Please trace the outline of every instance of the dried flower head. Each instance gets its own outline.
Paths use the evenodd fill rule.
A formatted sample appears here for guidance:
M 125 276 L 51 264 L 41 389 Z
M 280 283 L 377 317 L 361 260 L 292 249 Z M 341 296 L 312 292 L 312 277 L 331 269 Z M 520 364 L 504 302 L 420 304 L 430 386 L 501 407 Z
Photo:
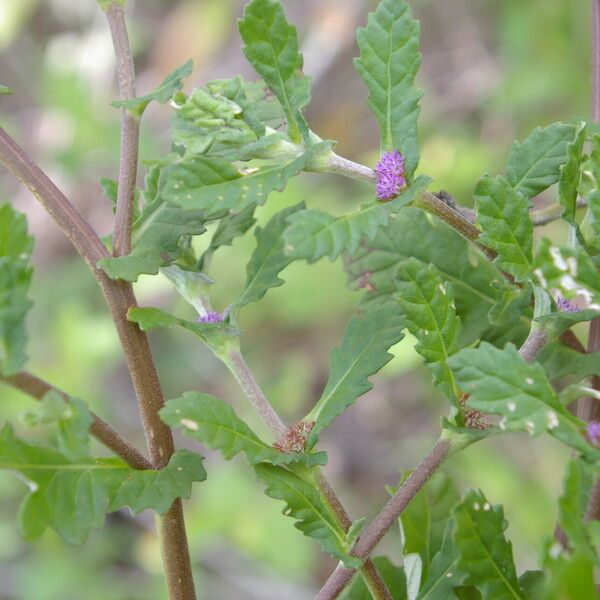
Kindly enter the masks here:
M 378 199 L 383 200 L 388 200 L 398 195 L 402 189 L 406 184 L 404 173 L 404 159 L 402 155 L 399 151 L 395 150 L 391 152 L 385 152 L 381 157 L 374 170 L 376 175 L 376 191 Z
M 590 421 L 587 426 L 587 436 L 590 442 L 595 445 L 600 445 L 600 421 Z
M 197 318 L 197 322 L 202 323 L 219 323 L 223 321 L 223 314 L 216 311 L 210 310 L 206 314 L 202 315 Z

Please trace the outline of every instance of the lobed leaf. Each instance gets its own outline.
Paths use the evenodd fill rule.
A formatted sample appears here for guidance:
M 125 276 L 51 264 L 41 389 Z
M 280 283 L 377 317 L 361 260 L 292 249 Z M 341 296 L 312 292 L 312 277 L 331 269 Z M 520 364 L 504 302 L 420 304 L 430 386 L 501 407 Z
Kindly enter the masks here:
M 398 294 L 396 300 L 404 313 L 408 328 L 418 341 L 414 348 L 424 357 L 426 366 L 433 372 L 434 383 L 454 406 L 458 406 L 458 400 L 460 393 L 452 372 L 447 363 L 449 357 L 457 350 L 460 331 L 460 321 L 455 312 L 452 288 L 448 282 L 442 280 L 438 271 L 433 265 L 426 265 L 414 257 L 399 264 L 396 280 Z
M 230 246 L 236 238 L 244 235 L 247 231 L 253 227 L 256 222 L 254 217 L 255 205 L 250 205 L 239 212 L 232 212 L 228 215 L 220 220 L 207 249 L 203 254 L 197 264 L 198 268 L 202 269 L 207 259 L 219 248 L 223 246 Z
M 26 349 L 27 337 L 25 326 L 25 316 L 33 304 L 27 297 L 32 277 L 32 271 L 29 262 L 34 241 L 27 231 L 27 222 L 25 216 L 13 209 L 10 204 L 2 204 L 0 208 L 0 374 L 7 376 L 17 373 L 27 361 Z
M 296 28 L 288 23 L 280 3 L 273 0 L 252 0 L 245 8 L 243 18 L 237 22 L 244 45 L 242 49 L 246 57 L 278 99 L 286 116 L 289 138 L 294 142 L 309 141 L 308 127 L 301 110 L 310 100 L 310 79 L 302 73 L 303 59 L 298 50 L 298 42 Z
M 266 462 L 276 465 L 285 465 L 293 463 L 301 463 L 308 467 L 326 464 L 327 456 L 325 452 L 309 453 L 282 453 L 264 442 L 238 417 L 230 406 L 216 397 L 196 392 L 187 392 L 181 397 L 168 401 L 160 413 L 161 418 L 169 427 L 182 429 L 186 435 L 212 449 L 220 450 L 225 459 L 229 460 L 240 452 L 244 453 L 250 464 Z
M 304 535 L 317 539 L 325 551 L 342 561 L 347 567 L 358 568 L 361 564 L 360 559 L 347 555 L 344 545 L 346 535 L 325 503 L 317 488 L 296 474 L 281 467 L 262 463 L 254 467 L 258 479 L 266 485 L 265 493 L 271 497 L 285 502 L 284 514 L 296 519 L 295 527 L 299 529 Z
M 287 219 L 290 224 L 284 233 L 286 254 L 295 259 L 305 259 L 309 262 L 313 262 L 325 256 L 334 261 L 343 251 L 353 255 L 362 239 L 373 239 L 381 227 L 386 226 L 392 216 L 415 199 L 417 195 L 431 180 L 421 175 L 417 180 L 404 189 L 399 196 L 389 202 L 372 201 L 363 205 L 357 210 L 337 218 L 321 210 L 310 209 L 299 212 Z
M 307 442 L 307 448 L 311 448 L 316 444 L 320 432 L 359 397 L 374 387 L 368 378 L 378 372 L 393 356 L 387 351 L 404 337 L 403 330 L 406 326 L 403 316 L 393 303 L 372 307 L 361 320 L 354 316 L 347 325 L 341 346 L 332 350 L 330 360 L 330 375 L 320 399 L 304 420 L 315 422 Z
M 478 183 L 475 190 L 475 199 L 477 211 L 477 218 L 483 232 L 480 236 L 480 241 L 485 245 L 495 250 L 498 254 L 494 261 L 498 268 L 511 274 L 520 282 L 525 281 L 531 276 L 533 256 L 532 250 L 533 242 L 533 225 L 529 216 L 529 201 L 519 192 L 515 191 L 509 182 L 503 176 L 491 177 L 487 174 Z
M 76 398 L 70 398 L 68 403 L 56 390 L 49 390 L 44 396 L 39 404 L 33 410 L 26 412 L 23 416 L 24 422 L 30 427 L 50 423 L 56 424 L 58 429 L 57 442 L 59 451 L 70 460 L 76 461 L 89 455 L 89 430 L 92 423 L 92 417 L 84 402 Z
M 413 498 L 401 514 L 400 519 L 403 541 L 403 554 L 417 553 L 421 558 L 422 564 L 422 582 L 426 581 L 434 557 L 441 550 L 448 519 L 454 506 L 460 499 L 456 486 L 444 473 L 437 473 L 432 478 Z
M 513 559 L 511 543 L 504 538 L 504 532 L 507 526 L 501 506 L 491 505 L 480 491 L 470 491 L 454 512 L 456 527 L 453 538 L 459 553 L 458 568 L 467 575 L 465 582 L 477 587 L 484 598 L 491 600 L 527 600 L 519 586 Z
M 83 543 L 92 529 L 103 526 L 106 513 L 115 511 L 127 505 L 134 515 L 149 508 L 161 514 L 165 513 L 177 498 L 190 496 L 192 482 L 205 480 L 206 474 L 202 466 L 202 457 L 185 450 L 177 451 L 171 458 L 168 465 L 160 470 L 136 471 L 117 458 L 97 459 L 87 457 L 74 462 L 56 449 L 27 443 L 15 436 L 11 427 L 7 424 L 0 432 L 0 468 L 19 472 L 30 484 L 31 489 L 21 504 L 18 519 L 22 535 L 27 539 L 38 539 L 47 527 L 51 528 L 68 543 L 78 544 Z
M 419 22 L 413 19 L 408 3 L 402 0 L 382 0 L 375 12 L 369 14 L 367 27 L 357 29 L 357 39 L 361 55 L 354 60 L 355 67 L 363 79 L 369 91 L 368 102 L 378 121 L 380 130 L 382 151 L 400 150 L 405 160 L 405 173 L 410 181 L 418 164 L 419 154 L 417 135 L 417 121 L 420 110 L 418 103 L 422 95 L 421 91 L 415 88 L 415 80 L 421 61 L 421 55 L 419 51 Z
M 492 328 L 487 319 L 487 312 L 503 298 L 501 289 L 491 286 L 492 282 L 501 279 L 501 275 L 494 266 L 477 251 L 470 246 L 466 240 L 439 219 L 429 216 L 418 208 L 407 207 L 395 216 L 386 227 L 381 227 L 372 241 L 363 240 L 357 252 L 346 260 L 346 269 L 349 273 L 350 287 L 365 289 L 360 305 L 366 307 L 391 300 L 397 293 L 395 277 L 399 262 L 413 256 L 424 262 L 435 265 L 443 279 L 451 283 L 454 293 L 457 313 L 462 324 L 461 345 L 469 343 L 479 338 L 492 339 L 507 330 L 498 327 Z M 524 339 L 529 327 L 527 320 L 511 325 L 509 333 L 519 339 Z
M 254 168 L 245 174 L 240 173 L 233 165 L 222 159 L 214 157 L 194 157 L 166 167 L 161 174 L 161 194 L 164 200 L 189 209 L 203 210 L 208 220 L 227 211 L 240 212 L 250 205 L 263 205 L 271 191 L 282 191 L 288 180 L 302 171 L 314 155 L 325 147 L 327 143 L 315 145 L 296 158 L 288 162 L 268 165 Z
M 456 524 L 454 518 L 450 518 L 445 528 L 441 546 L 430 563 L 427 575 L 423 577 L 423 582 L 416 600 L 447 600 L 451 598 L 457 598 L 455 588 L 460 587 L 468 575 L 458 567 L 460 555 L 458 549 L 453 540 Z
M 574 139 L 576 130 L 573 125 L 557 122 L 543 128 L 538 127 L 522 142 L 514 141 L 507 161 L 506 178 L 515 191 L 521 193 L 526 197 L 531 198 L 558 181 L 560 168 L 567 160 L 567 146 Z
M 125 256 L 105 258 L 98 261 L 98 265 L 112 278 L 130 281 L 136 281 L 140 274 L 158 274 L 159 268 L 175 261 L 182 255 L 181 239 L 187 236 L 200 235 L 206 231 L 204 224 L 207 220 L 204 210 L 183 208 L 165 200 L 156 187 L 159 169 L 155 165 L 146 176 L 146 203 L 139 217 L 133 224 L 131 252 Z
M 581 177 L 581 166 L 583 158 L 583 148 L 586 138 L 586 131 L 585 124 L 581 124 L 576 133 L 573 141 L 567 144 L 567 161 L 561 166 L 558 190 L 559 194 L 559 202 L 564 208 L 562 218 L 572 225 L 576 225 L 575 216 L 579 184 Z
M 600 456 L 600 452 L 588 444 L 582 434 L 582 423 L 561 404 L 545 374 L 543 368 L 538 363 L 527 364 L 513 345 L 507 345 L 503 350 L 484 342 L 477 349 L 464 349 L 449 360 L 450 367 L 454 370 L 459 385 L 470 394 L 468 405 L 477 410 L 502 416 L 500 428 L 512 431 L 526 431 L 534 436 L 546 431 L 564 443 L 579 451 L 589 460 L 597 460 Z
M 167 103 L 173 96 L 176 91 L 182 88 L 182 79 L 190 75 L 192 71 L 193 61 L 190 59 L 167 76 L 153 91 L 146 95 L 132 99 L 120 100 L 112 102 L 112 106 L 119 108 L 125 108 L 131 111 L 136 115 L 141 116 L 148 104 L 153 101 L 163 104 Z
M 296 205 L 287 208 L 275 214 L 263 228 L 258 227 L 255 231 L 257 245 L 246 267 L 246 280 L 244 288 L 234 305 L 238 309 L 246 305 L 261 299 L 270 288 L 277 287 L 285 283 L 278 275 L 294 260 L 284 253 L 284 241 L 282 236 L 287 224 L 289 217 L 305 209 L 305 204 L 302 202 Z
M 559 500 L 559 524 L 569 540 L 569 547 L 577 552 L 588 556 L 598 563 L 598 557 L 591 534 L 589 522 L 582 520 L 582 516 L 586 514 L 593 486 L 595 473 L 599 470 L 580 460 L 572 460 L 567 466 L 564 482 L 564 491 Z

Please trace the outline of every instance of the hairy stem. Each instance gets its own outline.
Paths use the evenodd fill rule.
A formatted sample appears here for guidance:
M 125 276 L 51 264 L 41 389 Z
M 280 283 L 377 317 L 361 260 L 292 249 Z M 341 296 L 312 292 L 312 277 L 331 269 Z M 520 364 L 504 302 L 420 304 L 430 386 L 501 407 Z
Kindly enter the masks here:
M 135 469 L 147 470 L 155 468 L 137 449 L 124 439 L 107 423 L 91 411 L 92 421 L 90 433 L 99 441 L 119 456 L 128 464 Z M 59 394 L 67 403 L 70 398 L 68 394 L 33 375 L 27 372 L 20 372 L 11 376 L 0 376 L 0 381 L 9 385 L 38 400 L 42 399 L 46 393 L 53 391 Z
M 55 221 L 93 272 L 103 292 L 116 328 L 124 353 L 138 402 L 151 462 L 157 468 L 165 467 L 174 450 L 173 438 L 170 430 L 159 418 L 158 411 L 164 404 L 164 399 L 147 337 L 135 324 L 128 321 L 126 315 L 129 307 L 137 305 L 131 284 L 123 281 L 112 281 L 97 265 L 97 261 L 109 255 L 100 239 L 84 218 L 47 176 L 4 130 L 0 128 L 0 160 L 20 179 L 25 183 Z M 195 594 L 190 562 L 182 556 L 181 560 L 165 563 L 165 574 L 170 600 L 194 600 Z M 170 547 L 163 551 L 163 556 L 169 558 L 175 555 L 187 541 L 181 538 L 185 530 L 181 503 L 176 502 L 166 515 L 158 518 L 178 522 L 178 527 L 165 527 L 161 542 Z
M 344 507 L 325 477 L 319 472 L 316 483 L 322 495 L 330 509 L 345 532 L 350 528 L 352 522 Z M 360 572 L 363 579 L 372 596 L 376 600 L 392 600 L 391 594 L 370 557 L 364 564 Z
M 117 256 L 128 255 L 131 249 L 131 237 L 138 159 L 140 118 L 125 108 L 121 108 L 121 151 L 119 169 L 116 214 L 113 238 L 113 254 Z M 127 100 L 135 97 L 135 73 L 124 13 L 124 6 L 118 3 L 113 3 L 106 12 L 116 57 L 120 100 Z
M 248 399 L 263 421 L 276 437 L 282 436 L 288 429 L 268 400 L 259 385 L 239 350 L 234 348 L 227 356 L 221 358 L 241 387 Z M 335 493 L 320 471 L 316 482 L 322 495 L 332 511 L 342 529 L 347 530 L 351 524 L 351 520 Z M 373 562 L 369 559 L 361 570 L 361 575 L 375 600 L 391 600 L 391 595 Z M 210 303 L 207 299 L 207 305 L 210 310 Z
M 520 348 L 519 353 L 524 360 L 528 363 L 533 363 L 538 355 L 548 342 L 548 336 L 544 330 L 540 328 L 536 328 L 532 327 L 526 339 Z
M 259 385 L 241 353 L 238 349 L 233 349 L 223 358 L 224 362 L 241 387 L 244 393 L 266 426 L 273 432 L 276 437 L 283 435 L 287 429 L 285 425 L 268 400 Z
M 397 521 L 398 517 L 435 471 L 449 456 L 452 447 L 450 442 L 445 439 L 440 439 L 429 453 L 419 464 L 357 541 L 352 549 L 351 554 L 365 560 L 376 547 L 387 532 Z M 315 600 L 331 600 L 336 599 L 353 577 L 355 570 L 347 567 L 340 563 L 333 572 L 315 598 Z

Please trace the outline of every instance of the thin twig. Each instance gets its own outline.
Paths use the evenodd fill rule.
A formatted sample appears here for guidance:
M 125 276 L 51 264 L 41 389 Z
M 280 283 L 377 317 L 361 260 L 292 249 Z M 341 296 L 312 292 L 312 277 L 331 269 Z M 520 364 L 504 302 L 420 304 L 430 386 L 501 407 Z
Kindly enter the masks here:
M 113 254 L 117 256 L 128 255 L 131 249 L 131 238 L 138 159 L 140 119 L 136 114 L 124 107 L 121 110 L 121 147 L 115 224 L 113 236 Z M 114 2 L 106 12 L 111 33 L 116 57 L 120 100 L 127 100 L 135 98 L 135 75 L 134 64 L 130 47 L 123 5 Z
M 439 466 L 448 458 L 451 448 L 450 441 L 441 438 L 429 453 L 419 464 L 361 536 L 355 544 L 351 552 L 352 555 L 365 560 L 376 547 L 387 532 L 396 522 L 402 512 Z M 332 600 L 337 598 L 352 578 L 355 570 L 347 567 L 340 563 L 333 572 L 315 598 L 315 600 Z
M 111 426 L 98 416 L 90 411 L 92 418 L 90 433 L 100 442 L 119 456 L 128 464 L 135 469 L 148 470 L 155 468 L 152 463 L 133 446 L 119 435 Z M 33 375 L 27 372 L 20 372 L 11 376 L 0 376 L 1 381 L 38 400 L 42 399 L 46 393 L 53 391 L 59 394 L 65 401 L 69 402 L 70 398 L 68 394 Z
M 229 352 L 224 360 L 225 364 L 238 382 L 248 399 L 267 427 L 278 437 L 282 435 L 286 432 L 287 428 L 266 397 L 252 373 L 240 351 L 236 349 Z
M 547 207 L 534 211 L 530 213 L 531 220 L 534 226 L 542 226 L 559 219 L 564 211 L 564 207 L 558 203 L 553 203 Z M 582 208 L 587 206 L 587 201 L 583 198 L 578 198 L 576 202 L 576 208 Z
M 248 399 L 263 421 L 277 438 L 286 433 L 287 428 L 263 392 L 239 350 L 233 350 L 225 357 L 221 358 L 241 387 Z M 330 507 L 340 526 L 346 531 L 351 523 L 350 518 L 329 484 L 323 475 L 319 473 L 318 486 L 324 498 Z M 373 562 L 369 558 L 361 570 L 361 574 L 370 590 L 376 595 L 375 600 L 390 600 L 392 596 Z M 206 303 L 210 310 L 210 303 L 207 298 Z

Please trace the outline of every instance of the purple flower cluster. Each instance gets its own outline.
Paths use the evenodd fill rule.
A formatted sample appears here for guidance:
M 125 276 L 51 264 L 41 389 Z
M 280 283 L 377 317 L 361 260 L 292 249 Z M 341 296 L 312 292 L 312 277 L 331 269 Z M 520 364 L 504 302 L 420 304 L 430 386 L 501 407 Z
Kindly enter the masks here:
M 574 303 L 563 297 L 562 295 L 558 294 L 555 300 L 557 307 L 558 311 L 563 312 L 568 312 L 572 313 L 574 312 L 578 312 L 579 310 L 578 306 Z
M 588 438 L 591 443 L 596 445 L 600 444 L 600 421 L 590 421 L 587 426 L 587 434 Z
M 211 310 L 204 315 L 198 317 L 196 322 L 203 323 L 219 323 L 223 321 L 223 315 L 216 311 Z
M 406 184 L 404 173 L 404 159 L 402 155 L 399 151 L 395 150 L 391 152 L 384 152 L 374 170 L 376 175 L 376 192 L 378 200 L 389 200 L 399 194 L 401 190 Z

